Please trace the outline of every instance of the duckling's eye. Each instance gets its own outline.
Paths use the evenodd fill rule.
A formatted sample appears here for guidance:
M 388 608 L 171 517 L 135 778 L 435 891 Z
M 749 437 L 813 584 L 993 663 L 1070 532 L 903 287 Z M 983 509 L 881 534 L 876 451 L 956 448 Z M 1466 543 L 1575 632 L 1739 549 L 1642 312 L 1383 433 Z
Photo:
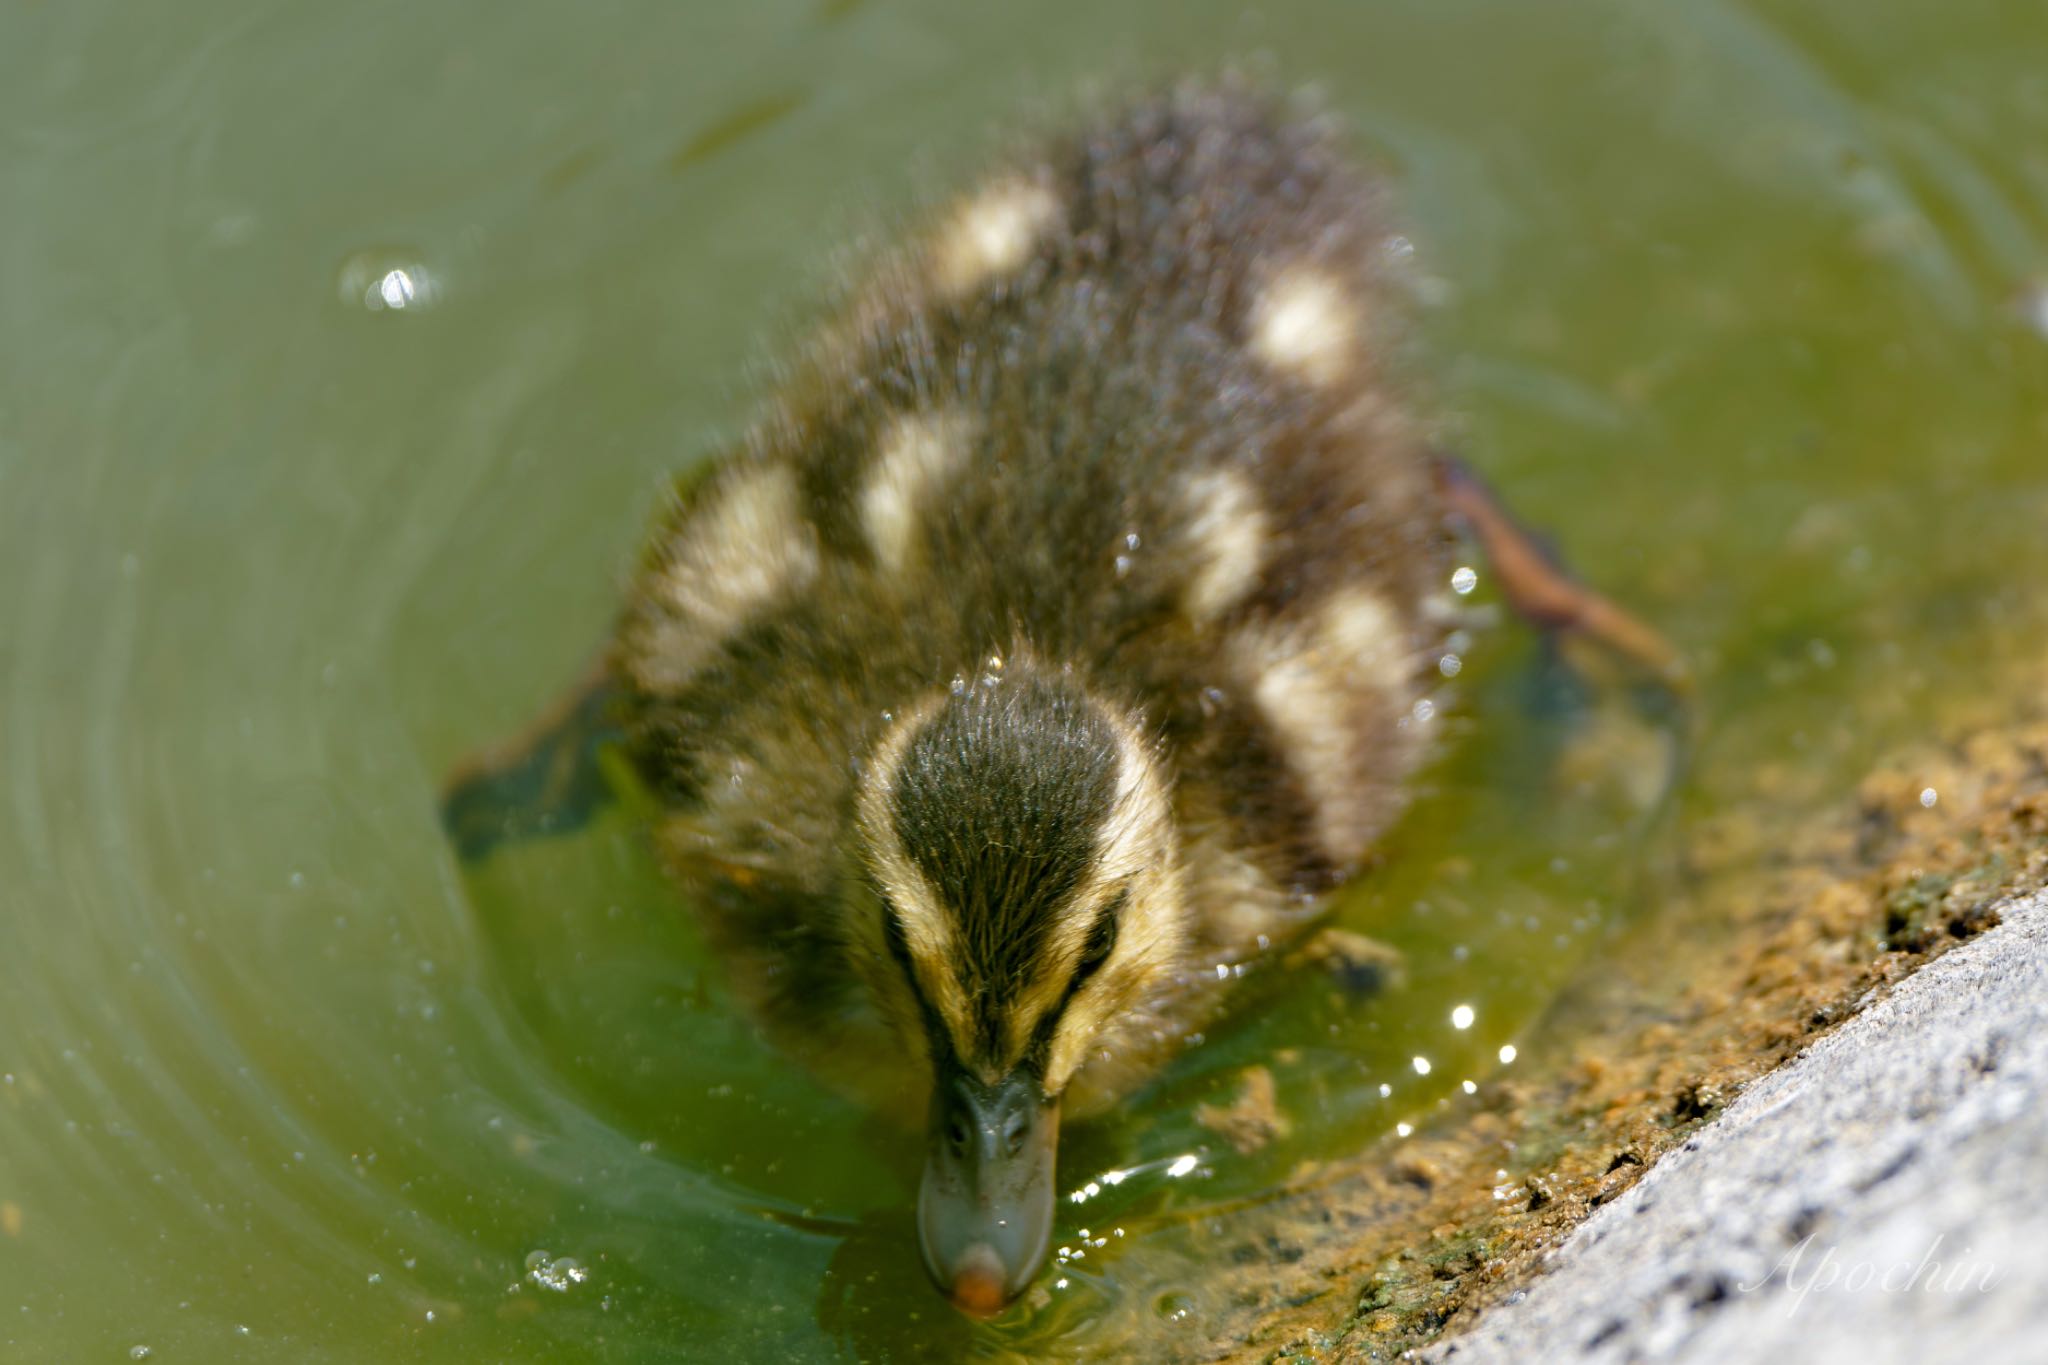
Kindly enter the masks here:
M 1129 893 L 1125 891 L 1120 893 L 1102 913 L 1090 931 L 1069 987 L 1070 991 L 1078 988 L 1098 970 L 1112 953 L 1116 944 L 1121 913 Z
M 901 922 L 892 904 L 884 896 L 881 900 L 881 914 L 885 944 L 892 958 L 900 965 L 914 990 L 916 986 L 915 974 Z

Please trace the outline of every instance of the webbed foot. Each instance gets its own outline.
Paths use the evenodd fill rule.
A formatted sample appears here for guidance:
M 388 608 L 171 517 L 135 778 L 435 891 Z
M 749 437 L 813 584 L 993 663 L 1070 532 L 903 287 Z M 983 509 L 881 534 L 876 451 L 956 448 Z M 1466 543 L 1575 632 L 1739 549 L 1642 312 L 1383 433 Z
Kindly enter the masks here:
M 1405 959 L 1398 948 L 1331 923 L 1317 928 L 1286 954 L 1282 965 L 1291 973 L 1306 969 L 1324 972 L 1339 991 L 1355 999 L 1369 999 L 1401 986 L 1405 979 Z
M 564 834 L 586 825 L 615 796 L 597 760 L 599 750 L 622 737 L 612 716 L 613 688 L 602 665 L 589 671 L 522 733 L 472 754 L 457 765 L 445 782 L 440 807 L 442 821 L 461 859 L 478 861 L 506 841 Z

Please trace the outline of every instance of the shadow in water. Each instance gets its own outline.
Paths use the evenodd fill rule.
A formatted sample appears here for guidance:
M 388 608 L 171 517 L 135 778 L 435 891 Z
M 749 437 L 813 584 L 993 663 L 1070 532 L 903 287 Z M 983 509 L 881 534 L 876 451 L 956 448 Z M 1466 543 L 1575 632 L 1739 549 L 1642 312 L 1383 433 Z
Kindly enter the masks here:
M 831 1259 L 820 1288 L 816 1311 L 820 1328 L 861 1360 L 957 1360 L 970 1353 L 983 1330 L 954 1310 L 932 1287 L 918 1256 L 914 1206 L 869 1212 L 855 1224 Z

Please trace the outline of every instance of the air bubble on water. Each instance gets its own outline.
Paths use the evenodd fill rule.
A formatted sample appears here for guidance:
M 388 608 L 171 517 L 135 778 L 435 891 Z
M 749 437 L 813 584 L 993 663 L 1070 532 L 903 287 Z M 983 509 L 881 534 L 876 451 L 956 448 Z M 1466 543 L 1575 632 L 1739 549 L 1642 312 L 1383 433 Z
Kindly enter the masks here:
M 1939 798 L 1937 790 L 1932 787 L 1927 787 L 1919 794 L 1919 801 L 1923 808 L 1933 808 L 1937 803 Z
M 217 249 L 235 248 L 245 245 L 256 236 L 259 226 L 257 218 L 252 214 L 245 212 L 228 212 L 217 217 L 205 228 L 204 239 L 208 245 Z
M 2023 323 L 2038 335 L 2048 339 L 2048 279 L 2032 281 L 2022 289 L 2015 303 L 2016 310 Z
M 535 1249 L 525 1259 L 526 1279 L 537 1286 L 557 1292 L 567 1292 L 573 1285 L 583 1283 L 588 1277 L 588 1271 L 580 1262 L 571 1257 L 553 1258 L 545 1249 Z
M 1451 578 L 1451 585 L 1454 592 L 1461 596 L 1469 595 L 1476 587 L 1478 579 L 1476 570 L 1469 566 L 1460 566 L 1454 572 Z
M 142 1344 L 138 1344 L 131 1347 L 128 1353 L 131 1359 L 139 1361 L 149 1359 L 153 1352 L 150 1346 Z

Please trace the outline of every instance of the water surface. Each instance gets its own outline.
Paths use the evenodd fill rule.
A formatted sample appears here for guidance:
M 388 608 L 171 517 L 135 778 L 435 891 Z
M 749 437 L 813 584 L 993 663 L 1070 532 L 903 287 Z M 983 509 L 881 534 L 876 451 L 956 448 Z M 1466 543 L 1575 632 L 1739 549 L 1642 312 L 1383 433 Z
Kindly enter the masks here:
M 1285 79 L 1317 82 L 1396 185 L 1432 286 L 1425 334 L 1450 433 L 1579 568 L 1664 627 L 1700 665 L 1697 761 L 1673 819 L 1711 818 L 1767 777 L 1829 799 L 1880 753 L 1953 715 L 1985 660 L 2039 639 L 2048 544 L 2048 10 L 1887 0 L 1225 4 L 651 3 L 126 6 L 83 0 L 0 15 L 0 1272 L 0 1356 L 21 1361 L 911 1359 L 985 1349 L 1105 1350 L 1134 1331 L 1196 1334 L 1228 1277 L 1201 1249 L 1300 1164 L 1392 1140 L 1499 1058 L 1620 921 L 1657 912 L 1656 836 L 1553 766 L 1526 700 L 1533 646 L 1503 630 L 1470 658 L 1452 747 L 1343 920 L 1406 954 L 1406 985 L 1370 1000 L 1275 975 L 1254 1015 L 1204 1041 L 1120 1119 L 1069 1135 L 1059 1267 L 1036 1311 L 972 1331 L 929 1293 L 915 1262 L 905 1146 L 758 1044 L 650 863 L 629 814 L 462 869 L 435 824 L 435 785 L 460 754 L 530 716 L 597 643 L 664 474 L 703 457 L 743 422 L 762 367 L 852 235 L 971 166 L 989 131 L 1090 82 L 1258 53 Z M 1293 1134 L 1243 1157 L 1194 1120 L 1255 1062 L 1273 1069 Z

